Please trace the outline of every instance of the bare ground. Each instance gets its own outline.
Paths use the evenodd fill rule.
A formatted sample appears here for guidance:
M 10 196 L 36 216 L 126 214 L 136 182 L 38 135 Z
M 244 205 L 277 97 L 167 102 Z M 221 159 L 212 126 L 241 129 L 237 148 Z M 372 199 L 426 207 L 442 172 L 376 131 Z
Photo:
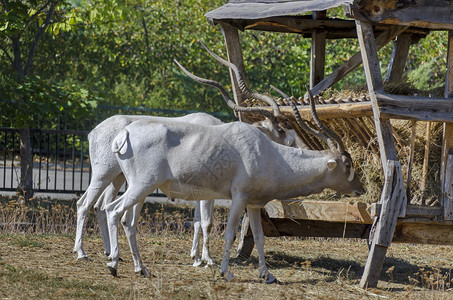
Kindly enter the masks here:
M 191 233 L 169 233 L 165 235 L 155 234 L 139 234 L 139 245 L 143 259 L 153 275 L 149 278 L 142 278 L 134 274 L 126 239 L 120 238 L 120 249 L 123 260 L 119 266 L 119 277 L 115 278 L 109 274 L 100 237 L 96 234 L 88 235 L 85 241 L 85 250 L 90 257 L 90 261 L 76 261 L 76 255 L 71 252 L 74 239 L 73 235 L 25 234 L 0 234 L 0 299 L 27 299 L 31 298 L 50 299 L 96 298 L 125 299 L 335 299 L 453 299 L 453 290 L 451 290 L 452 246 L 394 244 L 390 247 L 377 289 L 362 290 L 357 287 L 367 255 L 367 246 L 362 240 L 267 238 L 265 248 L 267 261 L 271 271 L 281 283 L 268 285 L 258 278 L 256 250 L 252 253 L 252 258 L 246 261 L 232 259 L 231 269 L 235 277 L 232 282 L 225 282 L 219 275 L 218 268 L 193 267 L 189 254 L 191 243 Z M 223 246 L 223 239 L 214 236 L 211 246 L 213 257 L 219 263 Z

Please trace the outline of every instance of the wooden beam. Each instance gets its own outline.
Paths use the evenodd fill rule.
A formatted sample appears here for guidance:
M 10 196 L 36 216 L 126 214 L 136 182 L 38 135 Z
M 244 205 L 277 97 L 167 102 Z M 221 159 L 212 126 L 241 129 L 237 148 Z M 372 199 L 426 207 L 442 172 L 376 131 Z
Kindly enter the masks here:
M 310 88 L 311 88 L 321 81 L 324 77 L 325 58 L 326 46 L 326 38 L 327 32 L 324 30 L 320 31 L 315 31 L 312 33 L 311 46 L 310 74 Z M 326 11 L 319 11 L 317 12 L 313 12 L 312 15 L 314 20 L 318 20 L 326 18 Z
M 443 190 L 443 198 L 444 218 L 446 220 L 453 220 L 453 156 L 451 153 L 449 156 L 448 154 L 445 170 Z
M 379 117 L 387 119 L 404 119 L 422 121 L 453 122 L 453 99 L 424 97 L 408 96 L 392 95 L 381 92 L 376 92 L 379 109 Z
M 443 208 L 438 206 L 433 206 L 411 205 L 407 205 L 406 210 L 406 218 L 420 218 L 432 220 L 436 223 L 442 222 L 441 218 L 443 215 Z M 381 212 L 382 204 L 378 203 L 374 203 L 369 206 L 368 210 L 371 217 L 378 217 Z
M 227 52 L 228 60 L 237 66 L 241 74 L 245 81 L 247 81 L 245 71 L 241 47 L 239 39 L 239 35 L 237 29 L 227 24 L 221 24 L 221 29 L 224 36 Z M 238 105 L 242 104 L 245 99 L 240 90 L 234 73 L 231 69 L 229 70 L 233 89 L 234 100 Z M 241 121 L 244 119 L 243 115 L 239 113 L 239 118 Z
M 318 105 L 316 107 L 316 111 L 320 119 L 324 120 L 342 118 L 355 118 L 373 115 L 372 106 L 371 102 L 359 102 L 355 103 L 332 104 Z M 313 120 L 311 110 L 308 106 L 297 106 L 301 116 L 304 120 Z M 280 111 L 288 117 L 294 118 L 292 110 L 289 106 L 280 106 Z M 270 107 L 265 109 L 271 109 Z
M 284 219 L 271 219 L 271 220 L 281 236 L 308 237 L 354 238 L 367 239 L 371 224 L 362 224 L 335 222 L 316 221 L 310 220 Z M 401 243 L 414 243 L 440 245 L 453 245 L 453 224 L 421 223 L 414 220 L 409 222 L 401 222 L 397 224 L 393 235 L 392 242 Z
M 434 244 L 439 245 L 453 245 L 453 225 L 434 224 L 415 222 L 404 222 L 400 223 L 396 226 L 393 238 L 393 242 L 406 243 Z
M 254 247 L 254 241 L 252 233 L 250 228 L 250 224 L 249 219 L 247 213 L 245 213 L 242 220 L 241 229 L 236 256 L 238 258 L 246 258 L 250 257 Z
M 346 223 L 342 222 L 331 222 L 307 220 L 283 219 L 275 219 L 270 219 L 279 232 L 281 236 L 313 237 L 355 238 L 366 239 L 371 225 L 369 224 Z
M 316 95 L 325 90 L 339 81 L 356 68 L 362 63 L 362 53 L 358 52 L 352 56 L 349 60 L 342 65 L 336 69 L 328 76 L 312 88 L 312 94 Z M 387 44 L 394 38 L 398 35 L 405 31 L 408 27 L 404 27 L 394 26 L 396 27 L 391 27 L 387 30 L 379 34 L 376 38 L 375 43 L 376 51 L 380 49 Z M 303 97 L 307 98 L 308 94 Z
M 300 34 L 305 37 L 309 38 L 314 31 L 326 31 L 326 39 L 357 38 L 357 34 L 355 21 L 351 20 L 337 19 L 324 19 L 314 20 L 309 16 L 283 16 L 279 17 L 274 17 L 259 19 L 227 19 L 217 20 L 213 23 L 226 23 L 242 31 L 247 30 L 252 30 Z M 409 27 L 408 32 L 424 37 L 429 33 L 428 29 L 417 27 Z M 374 24 L 375 33 L 379 34 L 394 25 L 384 24 Z
M 427 186 L 426 188 L 426 183 L 428 174 L 429 158 L 430 147 L 431 139 L 431 127 L 432 123 L 427 121 L 426 125 L 425 144 L 424 151 L 424 155 L 422 171 L 422 179 L 421 186 L 420 188 L 423 193 L 426 192 Z M 422 204 L 425 204 L 425 200 L 423 197 L 422 202 Z
M 401 211 L 404 207 L 404 213 L 406 209 L 406 200 L 403 180 L 399 161 L 389 160 L 385 169 L 386 170 L 384 187 L 380 202 L 382 206 L 376 227 L 365 268 L 360 283 L 361 288 L 373 287 L 377 286 L 378 280 L 384 261 L 386 252 L 391 243 L 396 226 L 398 216 L 403 214 Z
M 442 193 L 444 196 L 444 218 L 448 220 L 453 220 L 453 205 L 451 195 L 452 190 L 451 181 L 453 178 L 452 171 L 453 173 L 453 165 L 448 161 L 452 159 L 453 151 L 453 124 L 444 124 L 442 148 L 441 167 L 441 183 Z M 445 97 L 453 97 L 453 31 L 450 31 L 448 35 L 447 62 L 446 82 L 445 89 Z M 449 102 L 453 104 L 453 99 L 449 98 Z
M 371 24 L 367 23 L 357 22 L 357 28 L 362 58 L 364 62 L 364 68 L 373 109 L 373 113 L 380 150 L 382 165 L 385 170 L 387 164 L 387 160 L 397 160 L 396 152 L 393 139 L 392 128 L 389 120 L 381 120 L 379 117 L 379 109 L 376 92 L 383 92 L 383 85 L 382 76 L 380 71 L 379 60 L 377 56 L 377 49 Z
M 401 81 L 403 75 L 406 62 L 408 56 L 409 50 L 412 40 L 412 34 L 405 32 L 397 36 L 393 49 L 392 54 L 388 68 L 385 81 L 388 82 L 397 82 Z
M 416 121 L 412 121 L 411 124 L 411 137 L 409 161 L 408 163 L 406 177 L 406 195 L 408 203 L 409 204 L 410 203 L 411 195 L 411 189 L 412 171 L 412 167 L 414 158 L 415 148 L 416 128 Z
M 453 8 L 453 3 L 450 1 L 431 1 L 423 1 L 426 3 L 419 3 L 418 5 L 405 7 L 400 9 L 386 8 L 385 6 L 381 7 L 378 13 L 374 14 L 373 10 L 367 12 L 363 7 L 353 7 L 352 10 L 353 17 L 357 20 L 365 22 L 410 26 L 433 29 L 436 30 L 453 30 L 453 16 L 452 12 Z
M 285 201 L 273 200 L 265 206 L 266 211 L 270 218 L 292 219 L 305 220 L 313 220 L 333 222 L 342 222 L 353 223 L 372 224 L 372 218 L 368 210 L 370 204 L 359 202 L 326 201 L 310 201 L 306 200 L 298 201 Z

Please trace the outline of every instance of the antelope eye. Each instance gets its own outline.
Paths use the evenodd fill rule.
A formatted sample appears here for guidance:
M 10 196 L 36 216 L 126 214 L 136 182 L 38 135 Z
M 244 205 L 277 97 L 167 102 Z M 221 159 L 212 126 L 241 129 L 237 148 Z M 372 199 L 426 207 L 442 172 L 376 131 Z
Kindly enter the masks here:
M 346 162 L 345 164 L 347 168 L 350 168 L 351 167 L 351 163 L 350 162 Z
M 282 128 L 278 127 L 277 130 L 278 133 L 284 133 L 284 130 Z

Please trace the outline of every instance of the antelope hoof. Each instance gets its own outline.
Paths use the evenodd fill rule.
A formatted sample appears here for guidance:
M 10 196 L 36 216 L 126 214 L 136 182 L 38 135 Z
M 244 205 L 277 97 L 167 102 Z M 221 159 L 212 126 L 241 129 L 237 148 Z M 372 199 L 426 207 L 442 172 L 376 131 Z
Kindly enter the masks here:
M 201 266 L 202 262 L 202 260 L 198 258 L 196 259 L 195 260 L 193 264 L 194 267 L 198 267 Z
M 139 272 L 141 277 L 145 277 L 146 278 L 150 276 L 150 274 L 149 270 L 145 267 L 144 267 L 138 272 L 135 273 L 138 274 Z
M 205 268 L 211 268 L 216 266 L 214 262 L 212 261 L 208 261 L 206 265 L 205 264 Z
M 279 283 L 277 279 L 270 273 L 268 273 L 265 277 L 264 275 L 265 282 L 266 284 L 270 284 Z
M 111 262 L 107 263 L 107 265 L 111 274 L 115 277 L 117 277 L 117 269 L 118 263 L 113 260 Z
M 108 267 L 110 272 L 112 276 L 117 277 L 117 269 L 114 268 L 109 266 L 110 267 Z
M 83 261 L 89 261 L 90 260 L 87 255 L 83 255 L 83 256 L 76 257 L 78 258 L 75 260 L 80 261 L 78 260 Z
M 225 279 L 226 281 L 230 282 L 234 277 L 234 275 L 232 273 L 228 271 L 228 273 Z M 222 276 L 220 277 L 225 277 L 224 275 L 226 274 L 224 273 L 219 274 Z

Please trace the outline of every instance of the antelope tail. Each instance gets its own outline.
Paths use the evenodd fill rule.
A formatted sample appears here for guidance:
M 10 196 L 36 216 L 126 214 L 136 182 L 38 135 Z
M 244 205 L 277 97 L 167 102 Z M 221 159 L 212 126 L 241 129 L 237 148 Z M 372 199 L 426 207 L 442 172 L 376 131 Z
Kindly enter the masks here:
M 113 140 L 111 148 L 112 152 L 122 154 L 120 155 L 124 155 L 127 151 L 128 147 L 128 142 L 127 144 L 129 132 L 125 129 L 124 129 L 120 131 L 120 132 Z

